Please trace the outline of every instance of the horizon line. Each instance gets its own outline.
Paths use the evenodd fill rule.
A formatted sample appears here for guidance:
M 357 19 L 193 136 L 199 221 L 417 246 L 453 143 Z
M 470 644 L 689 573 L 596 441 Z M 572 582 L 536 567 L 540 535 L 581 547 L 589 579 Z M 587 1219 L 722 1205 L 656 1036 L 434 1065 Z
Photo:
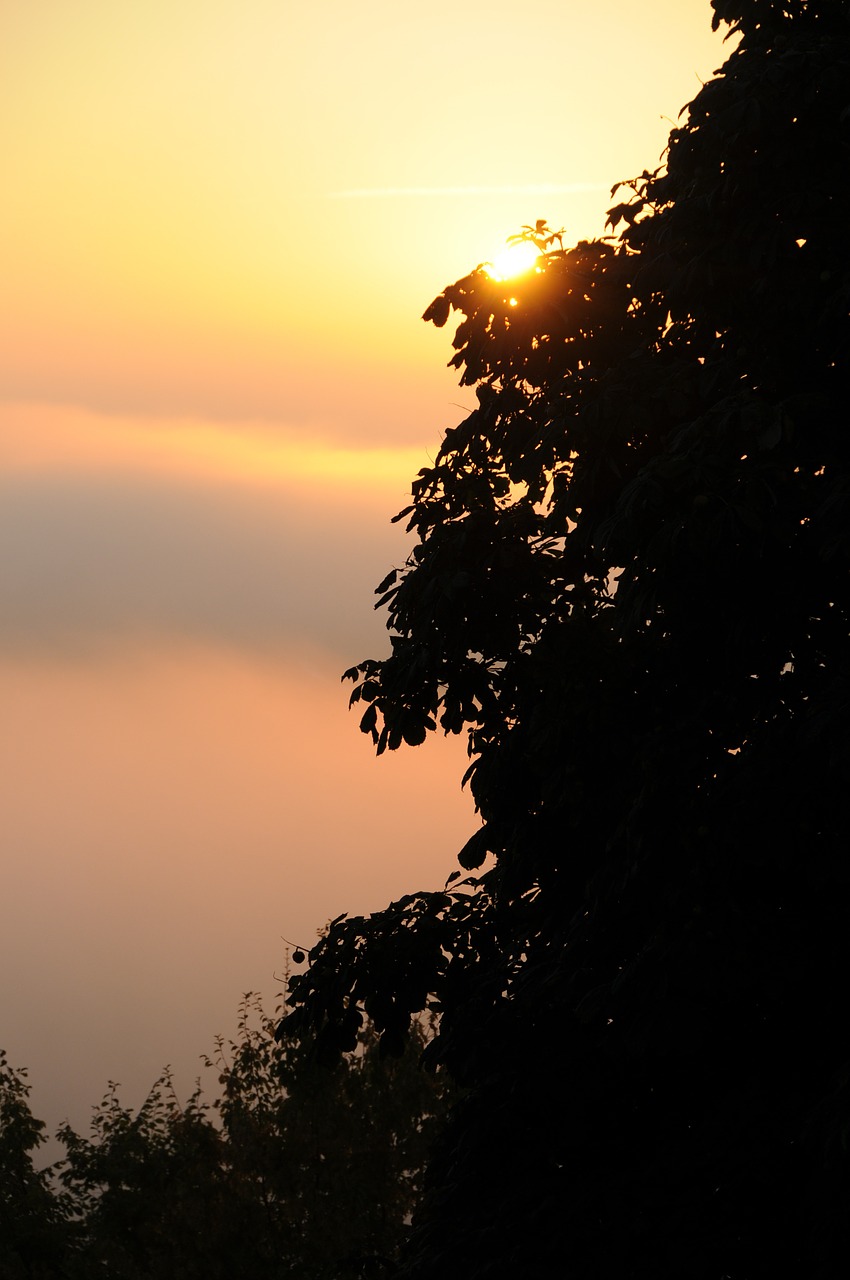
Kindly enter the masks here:
M 574 182 L 570 183 L 557 183 L 451 186 L 362 188 L 346 189 L 328 193 L 331 199 L 349 199 L 442 196 L 469 196 L 519 194 L 526 195 L 572 194 L 609 189 L 605 183 Z

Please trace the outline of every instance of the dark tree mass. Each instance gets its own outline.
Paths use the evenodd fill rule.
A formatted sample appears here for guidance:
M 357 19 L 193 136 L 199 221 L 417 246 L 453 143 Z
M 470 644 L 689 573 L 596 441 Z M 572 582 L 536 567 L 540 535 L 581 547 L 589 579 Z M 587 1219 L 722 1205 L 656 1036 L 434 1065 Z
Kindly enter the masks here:
M 0 1280 L 339 1280 L 371 1280 L 388 1275 L 420 1190 L 424 1154 L 446 1102 L 444 1086 L 416 1069 L 415 1053 L 399 1062 L 379 1058 L 373 1031 L 364 1026 L 355 1049 L 327 1072 L 293 1039 L 273 1039 L 273 1025 L 257 997 L 248 995 L 241 1006 L 236 1041 L 217 1039 L 215 1053 L 205 1064 L 216 1073 L 222 1091 L 210 1105 L 199 1086 L 185 1105 L 179 1102 L 167 1068 L 137 1112 L 122 1105 L 114 1083 L 93 1113 L 89 1137 L 64 1124 L 56 1134 L 65 1154 L 48 1169 L 36 1169 L 34 1157 L 45 1138 L 44 1124 L 29 1111 L 27 1073 L 11 1067 L 0 1050 Z M 426 1022 L 413 1028 L 414 1042 L 421 1052 L 429 1034 Z
M 850 1252 L 850 932 L 848 555 L 850 551 L 850 4 L 843 0 L 714 0 L 714 24 L 729 23 L 733 53 L 680 117 L 662 167 L 618 188 L 609 237 L 565 249 L 542 222 L 523 232 L 541 251 L 535 269 L 504 283 L 478 268 L 438 296 L 424 315 L 440 327 L 459 312 L 452 360 L 478 404 L 444 439 L 434 464 L 416 477 L 405 518 L 416 540 L 406 564 L 380 584 L 392 643 L 389 657 L 353 668 L 353 700 L 380 753 L 440 730 L 469 736 L 468 783 L 482 819 L 443 892 L 415 892 L 373 917 L 337 920 L 292 984 L 288 1030 L 314 1036 L 324 1058 L 350 1048 L 365 1010 L 391 1053 L 400 1051 L 413 1013 L 438 1010 L 441 1030 L 424 1054 L 465 1088 L 433 1159 L 401 1273 L 412 1280 L 497 1280 L 560 1275 L 591 1280 L 758 1280 L 786 1276 L 807 1280 L 844 1275 Z

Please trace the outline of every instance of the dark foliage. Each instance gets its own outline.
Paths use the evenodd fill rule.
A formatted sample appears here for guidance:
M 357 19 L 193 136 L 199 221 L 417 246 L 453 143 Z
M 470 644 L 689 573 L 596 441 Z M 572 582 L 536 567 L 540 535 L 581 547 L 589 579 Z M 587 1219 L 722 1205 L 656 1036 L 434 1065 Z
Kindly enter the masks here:
M 34 1155 L 45 1141 L 44 1123 L 33 1116 L 29 1104 L 30 1087 L 26 1071 L 11 1067 L 4 1051 L 0 1050 L 0 1280 L 51 1280 L 58 1274 L 67 1243 L 66 1208 L 61 1194 L 57 1194 L 48 1173 L 36 1168 Z
M 469 735 L 469 785 L 484 823 L 458 856 L 470 878 L 405 898 L 374 917 L 336 921 L 292 986 L 288 1029 L 315 1035 L 323 1056 L 348 1048 L 363 1007 L 395 1053 L 416 1010 L 438 1009 L 442 1031 L 424 1055 L 469 1088 L 435 1159 L 403 1275 L 498 1280 L 532 1275 L 707 1280 L 838 1276 L 850 1255 L 850 1051 L 845 1004 L 850 975 L 850 738 L 850 414 L 848 352 L 850 337 L 850 5 L 844 0 L 714 2 L 715 21 L 732 24 L 738 46 L 672 130 L 664 168 L 627 184 L 609 218 L 617 237 L 557 249 L 541 223 L 526 233 L 542 249 L 536 269 L 506 285 L 479 268 L 444 291 L 424 314 L 438 326 L 460 312 L 452 362 L 477 395 L 477 408 L 445 437 L 434 465 L 418 473 L 404 518 L 418 539 L 405 566 L 380 584 L 393 649 L 347 673 L 378 752 L 420 742 L 434 729 Z
M 272 1022 L 256 997 L 247 996 L 241 1008 L 236 1041 L 219 1041 L 207 1066 L 215 1071 L 222 1091 L 213 1104 L 205 1102 L 200 1088 L 181 1106 L 167 1069 L 137 1112 L 123 1105 L 114 1084 L 94 1112 L 88 1137 L 63 1124 L 58 1134 L 66 1155 L 49 1170 L 36 1171 L 30 1154 L 43 1140 L 43 1125 L 29 1111 L 25 1073 L 11 1071 L 0 1054 L 0 1280 L 284 1280 L 364 1280 L 389 1274 L 419 1197 L 426 1152 L 445 1106 L 445 1087 L 418 1070 L 417 1059 L 429 1038 L 422 1022 L 414 1028 L 412 1052 L 398 1062 L 380 1057 L 374 1032 L 365 1025 L 349 1052 L 332 1068 L 319 1065 L 292 1037 L 275 1042 Z

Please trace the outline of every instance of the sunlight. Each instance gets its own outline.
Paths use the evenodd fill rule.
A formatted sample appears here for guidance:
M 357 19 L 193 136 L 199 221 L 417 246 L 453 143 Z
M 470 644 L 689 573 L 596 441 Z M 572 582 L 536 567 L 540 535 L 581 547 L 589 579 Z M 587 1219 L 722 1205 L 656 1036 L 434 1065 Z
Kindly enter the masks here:
M 515 277 L 528 271 L 533 267 L 540 255 L 538 248 L 530 241 L 523 240 L 510 245 L 499 254 L 487 268 L 488 274 L 494 279 L 500 281 Z

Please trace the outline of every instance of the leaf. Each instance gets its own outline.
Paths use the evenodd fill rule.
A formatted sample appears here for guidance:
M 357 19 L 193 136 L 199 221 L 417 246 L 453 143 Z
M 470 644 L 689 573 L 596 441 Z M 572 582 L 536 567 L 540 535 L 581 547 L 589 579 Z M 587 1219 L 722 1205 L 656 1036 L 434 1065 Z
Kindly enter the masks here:
M 373 733 L 376 727 L 377 721 L 377 707 L 374 701 L 369 704 L 360 721 L 359 727 L 361 732 L 366 733 Z
M 481 866 L 485 859 L 488 851 L 487 842 L 487 828 L 482 826 L 466 843 L 457 855 L 458 861 L 465 870 L 474 870 Z
M 402 729 L 402 735 L 404 740 L 408 745 L 415 746 L 420 745 L 425 741 L 427 734 L 426 722 L 415 719 L 408 714 L 405 718 Z
M 447 322 L 451 309 L 451 304 L 448 298 L 444 292 L 438 296 L 429 306 L 423 314 L 422 319 L 434 323 L 436 327 L 443 327 Z

